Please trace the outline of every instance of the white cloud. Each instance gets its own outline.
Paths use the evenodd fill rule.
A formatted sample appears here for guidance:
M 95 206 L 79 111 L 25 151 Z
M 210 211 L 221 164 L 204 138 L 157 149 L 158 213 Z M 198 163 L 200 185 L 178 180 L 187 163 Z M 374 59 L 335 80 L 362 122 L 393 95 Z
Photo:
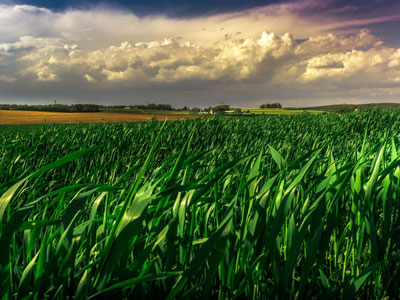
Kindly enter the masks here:
M 44 14 L 51 15 L 52 13 L 51 11 L 45 8 L 41 8 L 29 5 L 17 5 L 13 7 L 13 9 L 14 11 L 19 13 L 34 14 Z

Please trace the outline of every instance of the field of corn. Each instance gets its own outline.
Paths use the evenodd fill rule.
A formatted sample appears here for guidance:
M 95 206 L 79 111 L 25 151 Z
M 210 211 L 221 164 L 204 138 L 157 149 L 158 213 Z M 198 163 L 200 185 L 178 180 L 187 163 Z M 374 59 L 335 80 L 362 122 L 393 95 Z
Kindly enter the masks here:
M 5 127 L 0 130 L 0 299 L 322 299 L 395 299 L 400 297 L 400 112 L 375 111 L 344 114 L 310 114 L 265 116 L 250 118 L 212 118 L 181 121 L 119 124 L 63 125 L 43 125 L 31 128 Z

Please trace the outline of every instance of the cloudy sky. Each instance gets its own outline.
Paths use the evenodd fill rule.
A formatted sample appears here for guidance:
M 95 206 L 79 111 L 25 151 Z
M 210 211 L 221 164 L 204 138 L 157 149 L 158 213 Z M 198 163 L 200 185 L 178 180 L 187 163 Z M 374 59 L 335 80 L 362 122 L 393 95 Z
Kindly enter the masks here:
M 223 103 L 238 107 L 255 107 L 263 103 L 279 102 L 286 106 L 308 106 L 341 103 L 400 102 L 400 1 L 378 0 L 302 0 L 298 1 L 224 0 L 167 0 L 62 1 L 0 1 L 0 103 L 53 103 L 55 99 L 61 103 L 133 104 L 150 102 L 203 107 Z

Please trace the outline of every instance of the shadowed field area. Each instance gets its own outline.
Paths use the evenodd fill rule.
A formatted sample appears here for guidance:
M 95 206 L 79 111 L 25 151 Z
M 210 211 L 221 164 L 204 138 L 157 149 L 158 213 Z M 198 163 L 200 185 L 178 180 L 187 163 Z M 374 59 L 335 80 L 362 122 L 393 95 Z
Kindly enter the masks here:
M 170 120 L 191 119 L 195 118 L 195 115 L 185 114 L 147 114 L 139 113 L 135 114 L 131 113 L 65 113 L 47 112 L 0 110 L 0 125 L 36 124 L 49 123 L 55 124 L 57 123 L 61 124 L 66 123 L 87 123 L 110 122 L 142 122 L 150 120 L 154 116 L 157 120 L 162 121 L 166 119 Z

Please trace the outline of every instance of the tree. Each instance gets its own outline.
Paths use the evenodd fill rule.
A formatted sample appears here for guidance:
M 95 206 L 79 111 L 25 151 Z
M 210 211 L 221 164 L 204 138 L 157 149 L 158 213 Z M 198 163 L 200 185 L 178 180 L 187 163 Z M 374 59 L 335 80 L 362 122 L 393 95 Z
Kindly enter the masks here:
M 274 103 L 270 106 L 272 106 L 272 108 L 282 108 L 282 105 L 279 103 Z
M 266 103 L 268 104 L 264 104 L 260 105 L 261 110 L 262 109 L 269 108 L 282 108 L 282 105 L 279 103 Z
M 225 111 L 230 110 L 230 106 L 228 105 L 217 105 L 219 106 L 215 106 L 214 109 L 213 109 L 215 113 L 225 113 Z
M 174 109 L 171 105 L 167 104 L 161 104 L 149 103 L 145 105 L 135 105 L 132 107 L 137 109 L 144 110 L 162 110 L 166 111 L 170 110 L 174 110 Z

